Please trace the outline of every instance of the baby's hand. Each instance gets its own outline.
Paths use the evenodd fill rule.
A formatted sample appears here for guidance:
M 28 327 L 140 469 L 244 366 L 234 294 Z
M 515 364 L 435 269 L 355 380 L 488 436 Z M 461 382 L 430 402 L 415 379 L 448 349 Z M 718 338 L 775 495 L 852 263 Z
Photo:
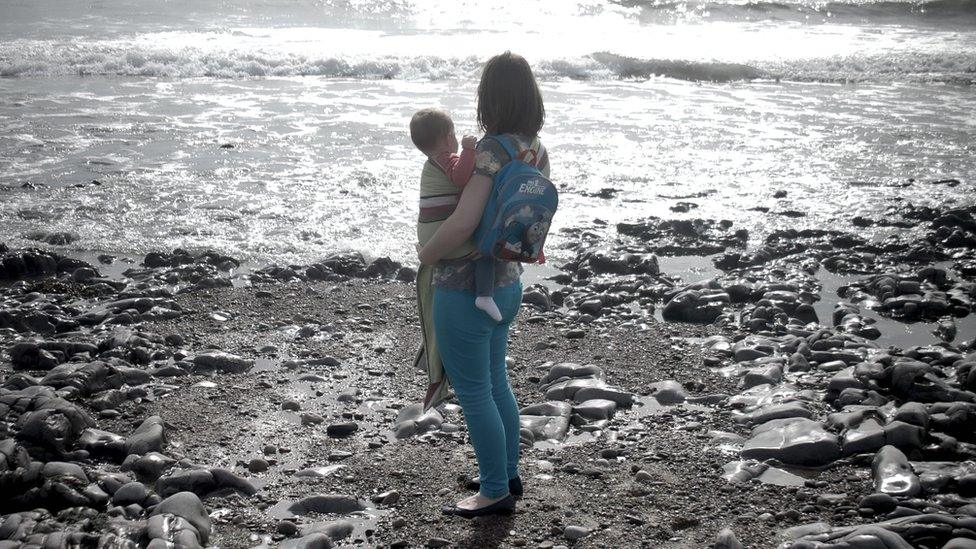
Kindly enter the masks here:
M 461 143 L 462 149 L 475 149 L 477 142 L 477 137 L 469 135 L 463 135 Z

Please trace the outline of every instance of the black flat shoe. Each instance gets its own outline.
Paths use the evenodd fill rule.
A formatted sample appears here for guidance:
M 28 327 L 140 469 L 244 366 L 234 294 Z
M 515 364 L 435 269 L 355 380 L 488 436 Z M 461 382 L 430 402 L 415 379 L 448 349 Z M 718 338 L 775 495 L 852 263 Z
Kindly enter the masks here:
M 517 498 L 521 498 L 524 493 L 524 488 L 520 476 L 514 478 L 509 480 L 508 485 L 510 494 Z M 464 479 L 465 484 L 465 488 L 473 490 L 480 490 L 480 480 L 476 477 L 469 477 Z
M 515 498 L 510 494 L 502 499 L 490 505 L 476 509 L 471 510 L 459 508 L 455 505 L 446 505 L 442 507 L 442 513 L 446 515 L 453 515 L 469 519 L 482 516 L 497 515 L 509 515 L 514 512 L 516 504 Z

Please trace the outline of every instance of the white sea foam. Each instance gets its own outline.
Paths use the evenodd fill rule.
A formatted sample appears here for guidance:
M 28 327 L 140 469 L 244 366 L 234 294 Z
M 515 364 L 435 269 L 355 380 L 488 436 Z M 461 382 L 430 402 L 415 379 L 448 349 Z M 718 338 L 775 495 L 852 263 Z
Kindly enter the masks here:
M 479 57 L 364 55 L 338 56 L 304 54 L 291 51 L 179 48 L 136 46 L 121 41 L 83 45 L 15 41 L 0 46 L 0 77 L 38 77 L 76 75 L 108 75 L 176 78 L 199 77 L 227 78 L 313 76 L 372 79 L 438 79 L 476 76 L 483 60 Z M 945 51 L 936 53 L 906 52 L 883 54 L 858 54 L 784 60 L 772 59 L 746 63 L 689 59 L 641 58 L 606 52 L 596 52 L 576 57 L 543 58 L 535 61 L 539 76 L 544 79 L 565 78 L 586 80 L 666 77 L 684 80 L 717 82 L 766 79 L 836 82 L 941 82 L 971 84 L 976 80 L 976 52 Z

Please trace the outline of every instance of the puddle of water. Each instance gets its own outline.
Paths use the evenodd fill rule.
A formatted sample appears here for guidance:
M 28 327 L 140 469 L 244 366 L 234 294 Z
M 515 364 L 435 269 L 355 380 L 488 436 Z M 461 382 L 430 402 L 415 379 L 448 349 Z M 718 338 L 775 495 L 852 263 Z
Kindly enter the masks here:
M 684 284 L 690 284 L 699 282 L 722 274 L 722 272 L 715 267 L 711 260 L 716 257 L 716 255 L 708 256 L 684 256 L 658 257 L 658 261 L 661 272 L 673 276 L 679 277 Z
M 292 519 L 298 524 L 299 528 L 308 527 L 315 524 L 339 521 L 347 521 L 353 525 L 353 529 L 350 535 L 345 538 L 335 541 L 335 547 L 352 546 L 361 546 L 361 542 L 368 539 L 366 532 L 370 531 L 375 532 L 380 519 L 391 512 L 388 510 L 369 507 L 364 511 L 355 512 L 347 514 L 335 514 L 327 515 L 313 514 L 302 516 L 296 516 L 287 509 L 293 504 L 295 500 L 282 500 L 266 510 L 268 515 L 278 520 L 287 519 Z
M 874 326 L 880 330 L 882 336 L 873 342 L 882 347 L 895 346 L 903 348 L 936 344 L 942 341 L 932 333 L 938 324 L 934 322 L 921 322 L 907 323 L 885 317 L 863 306 L 859 306 L 863 318 L 875 320 Z M 817 275 L 822 286 L 821 300 L 814 304 L 814 308 L 823 323 L 830 323 L 835 303 L 842 301 L 837 294 L 838 288 L 848 285 L 862 277 L 858 275 L 850 276 L 840 275 L 821 270 Z M 976 336 L 976 315 L 970 314 L 969 316 L 955 319 L 958 333 L 956 341 L 966 341 Z M 950 263 L 943 262 L 935 265 L 947 270 L 952 278 L 959 279 L 958 273 L 954 272 Z
M 564 273 L 550 263 L 542 265 L 536 264 L 524 264 L 524 272 L 521 278 L 523 287 L 527 287 L 534 284 L 539 284 L 547 288 L 551 291 L 556 290 L 564 286 L 548 279 L 548 278 Z

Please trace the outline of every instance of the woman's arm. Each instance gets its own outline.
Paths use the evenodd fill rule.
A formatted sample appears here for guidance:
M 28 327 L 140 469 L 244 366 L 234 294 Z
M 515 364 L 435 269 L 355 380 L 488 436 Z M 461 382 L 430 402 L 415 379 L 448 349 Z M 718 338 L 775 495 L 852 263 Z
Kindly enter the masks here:
M 474 174 L 464 188 L 455 211 L 444 221 L 424 247 L 419 252 L 419 260 L 425 264 L 434 264 L 469 239 L 479 224 L 490 194 L 492 186 L 492 179 L 484 175 Z

